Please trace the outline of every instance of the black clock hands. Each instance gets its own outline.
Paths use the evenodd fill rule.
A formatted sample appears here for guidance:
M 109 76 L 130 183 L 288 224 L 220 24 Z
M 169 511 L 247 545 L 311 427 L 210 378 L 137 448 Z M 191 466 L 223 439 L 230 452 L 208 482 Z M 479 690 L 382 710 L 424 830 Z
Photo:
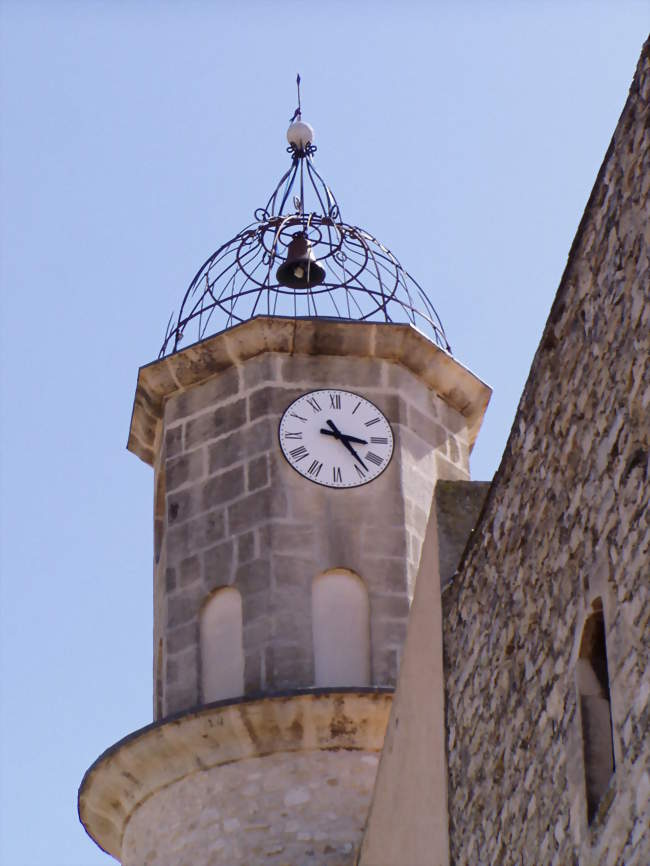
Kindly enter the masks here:
M 343 439 L 358 444 L 368 444 L 367 441 L 351 435 L 334 432 L 333 430 L 328 430 L 321 427 L 320 433 L 326 435 L 332 436 L 336 438 Z
M 360 444 L 367 444 L 367 440 L 362 440 L 356 437 L 347 435 L 340 432 L 334 423 L 329 418 L 326 422 L 331 429 L 329 431 L 322 428 L 320 432 L 326 435 L 332 435 L 341 442 L 366 471 L 368 471 L 368 468 L 350 443 L 353 442 Z
M 379 408 L 360 395 L 334 388 L 308 392 L 296 398 L 284 411 L 278 430 L 281 449 L 290 466 L 308 481 L 330 488 L 355 488 L 373 481 L 386 469 L 393 453 L 394 439 L 390 424 Z M 342 453 L 342 447 L 351 456 L 347 457 Z
M 344 446 L 360 464 L 368 472 L 368 468 L 350 443 L 350 438 L 335 429 L 334 435 Z M 334 427 L 333 423 L 327 420 L 327 423 Z

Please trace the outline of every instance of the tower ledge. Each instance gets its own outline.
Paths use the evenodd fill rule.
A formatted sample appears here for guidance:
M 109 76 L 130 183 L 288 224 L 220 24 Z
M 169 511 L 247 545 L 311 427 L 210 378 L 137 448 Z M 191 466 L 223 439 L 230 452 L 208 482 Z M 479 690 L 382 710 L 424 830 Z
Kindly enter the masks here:
M 165 399 L 171 395 L 190 388 L 227 369 L 266 352 L 296 355 L 347 356 L 384 359 L 403 365 L 418 377 L 467 420 L 470 449 L 475 442 L 492 390 L 473 373 L 410 324 L 351 321 L 321 318 L 289 318 L 260 316 L 228 329 L 175 353 L 140 368 L 127 447 L 149 465 L 153 464 Z
M 184 795 L 191 809 L 192 801 L 180 786 L 195 788 L 202 773 L 209 785 L 210 771 L 219 768 L 220 780 L 214 785 L 230 806 L 242 786 L 242 772 L 234 765 L 244 761 L 245 773 L 268 769 L 276 754 L 283 754 L 284 775 L 288 772 L 297 791 L 293 799 L 287 794 L 285 778 L 279 802 L 283 818 L 295 808 L 301 807 L 301 831 L 305 831 L 310 819 L 316 823 L 322 816 L 322 805 L 315 792 L 312 805 L 300 785 L 301 761 L 309 763 L 308 773 L 313 779 L 312 763 L 320 761 L 319 771 L 327 773 L 329 762 L 339 762 L 338 754 L 359 753 L 359 768 L 350 767 L 358 781 L 365 770 L 371 788 L 376 768 L 375 755 L 382 747 L 392 699 L 392 688 L 347 689 L 297 691 L 269 697 L 223 701 L 173 716 L 134 732 L 108 749 L 86 772 L 79 791 L 78 813 L 86 831 L 102 849 L 126 864 L 133 860 L 124 849 L 129 822 L 138 820 L 137 812 L 145 805 L 152 814 L 143 816 L 145 821 L 164 822 L 165 798 L 173 804 L 175 815 L 182 815 Z M 237 823 L 251 844 L 268 844 L 273 831 L 256 825 L 250 798 L 246 799 L 248 810 L 229 820 Z M 224 783 L 225 773 L 239 773 L 229 791 Z M 364 802 L 360 822 L 364 821 L 368 803 L 357 783 L 357 794 Z M 346 795 L 344 787 L 329 790 L 339 803 Z M 353 817 L 353 803 L 343 814 L 346 819 Z M 322 777 L 318 786 L 327 792 L 326 780 Z M 156 804 L 155 799 L 160 793 L 163 804 Z M 341 773 L 338 765 L 330 771 Z

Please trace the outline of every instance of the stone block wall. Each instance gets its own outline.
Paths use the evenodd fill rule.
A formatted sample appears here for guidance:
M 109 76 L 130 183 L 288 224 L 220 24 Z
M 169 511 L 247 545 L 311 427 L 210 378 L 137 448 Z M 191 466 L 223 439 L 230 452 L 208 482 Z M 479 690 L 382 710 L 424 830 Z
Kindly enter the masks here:
M 123 842 L 122 866 L 180 866 L 212 866 L 216 864 L 264 864 L 271 866 L 317 863 L 321 866 L 351 866 L 355 861 L 376 773 L 378 758 L 375 752 L 332 750 L 293 754 L 281 753 L 220 766 L 191 775 L 170 785 L 145 801 L 128 823 Z
M 577 234 L 486 508 L 457 576 L 443 594 L 451 863 L 460 864 L 645 866 L 650 861 L 648 651 L 650 516 L 648 505 L 648 454 L 650 443 L 650 45 L 645 45 L 631 92 Z M 582 732 L 576 689 L 576 664 L 585 617 L 602 602 L 605 625 L 616 769 L 591 823 L 587 819 Z
M 203 602 L 218 587 L 234 585 L 243 597 L 245 694 L 309 687 L 314 683 L 311 623 L 311 582 L 319 574 L 332 568 L 349 568 L 363 579 L 369 592 L 371 627 L 371 683 L 394 685 L 434 485 L 438 478 L 467 480 L 469 447 L 466 420 L 403 366 L 376 358 L 313 356 L 266 353 L 227 369 L 199 385 L 171 396 L 165 403 L 162 442 L 156 466 L 156 483 L 166 507 L 159 518 L 154 613 L 156 717 L 200 704 L 199 616 Z M 346 388 L 366 396 L 387 415 L 395 432 L 395 451 L 390 465 L 378 479 L 358 489 L 334 490 L 313 484 L 294 471 L 279 451 L 278 426 L 283 411 L 300 393 L 322 387 Z
M 271 864 L 282 866 L 312 863 L 348 866 L 355 862 L 393 697 L 391 689 L 347 689 L 339 690 L 308 690 L 256 699 L 220 702 L 151 724 L 127 736 L 104 752 L 86 772 L 79 791 L 78 812 L 84 827 L 102 849 L 126 866 L 195 866 Z

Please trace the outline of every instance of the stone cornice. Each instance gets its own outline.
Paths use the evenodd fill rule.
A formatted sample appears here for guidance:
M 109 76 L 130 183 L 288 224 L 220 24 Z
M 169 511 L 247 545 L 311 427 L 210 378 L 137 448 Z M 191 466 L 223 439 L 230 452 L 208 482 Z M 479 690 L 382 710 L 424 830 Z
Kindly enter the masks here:
M 124 831 L 133 812 L 156 792 L 194 773 L 237 761 L 283 752 L 305 752 L 319 750 L 381 750 L 393 695 L 393 689 L 369 688 L 365 689 L 312 690 L 265 697 L 223 701 L 164 719 L 131 734 L 107 750 L 87 771 L 80 787 L 78 802 L 79 817 L 86 831 L 101 848 L 120 860 Z
M 421 379 L 453 408 L 467 419 L 470 448 L 474 445 L 492 390 L 474 374 L 412 326 L 406 324 L 358 322 L 329 319 L 300 319 L 273 317 L 256 317 L 143 367 L 139 371 L 127 448 L 152 466 L 157 448 L 165 400 L 170 396 L 199 384 L 227 369 L 266 352 L 283 354 L 345 356 L 383 359 L 401 364 Z

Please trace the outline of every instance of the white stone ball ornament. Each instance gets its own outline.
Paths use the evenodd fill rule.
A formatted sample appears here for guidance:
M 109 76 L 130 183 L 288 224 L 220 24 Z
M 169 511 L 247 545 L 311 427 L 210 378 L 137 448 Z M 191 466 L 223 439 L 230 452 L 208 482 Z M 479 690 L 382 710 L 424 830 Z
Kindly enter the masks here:
M 290 145 L 299 150 L 304 150 L 308 145 L 313 143 L 314 139 L 314 131 L 311 125 L 301 120 L 298 120 L 290 124 L 287 133 L 287 139 Z

